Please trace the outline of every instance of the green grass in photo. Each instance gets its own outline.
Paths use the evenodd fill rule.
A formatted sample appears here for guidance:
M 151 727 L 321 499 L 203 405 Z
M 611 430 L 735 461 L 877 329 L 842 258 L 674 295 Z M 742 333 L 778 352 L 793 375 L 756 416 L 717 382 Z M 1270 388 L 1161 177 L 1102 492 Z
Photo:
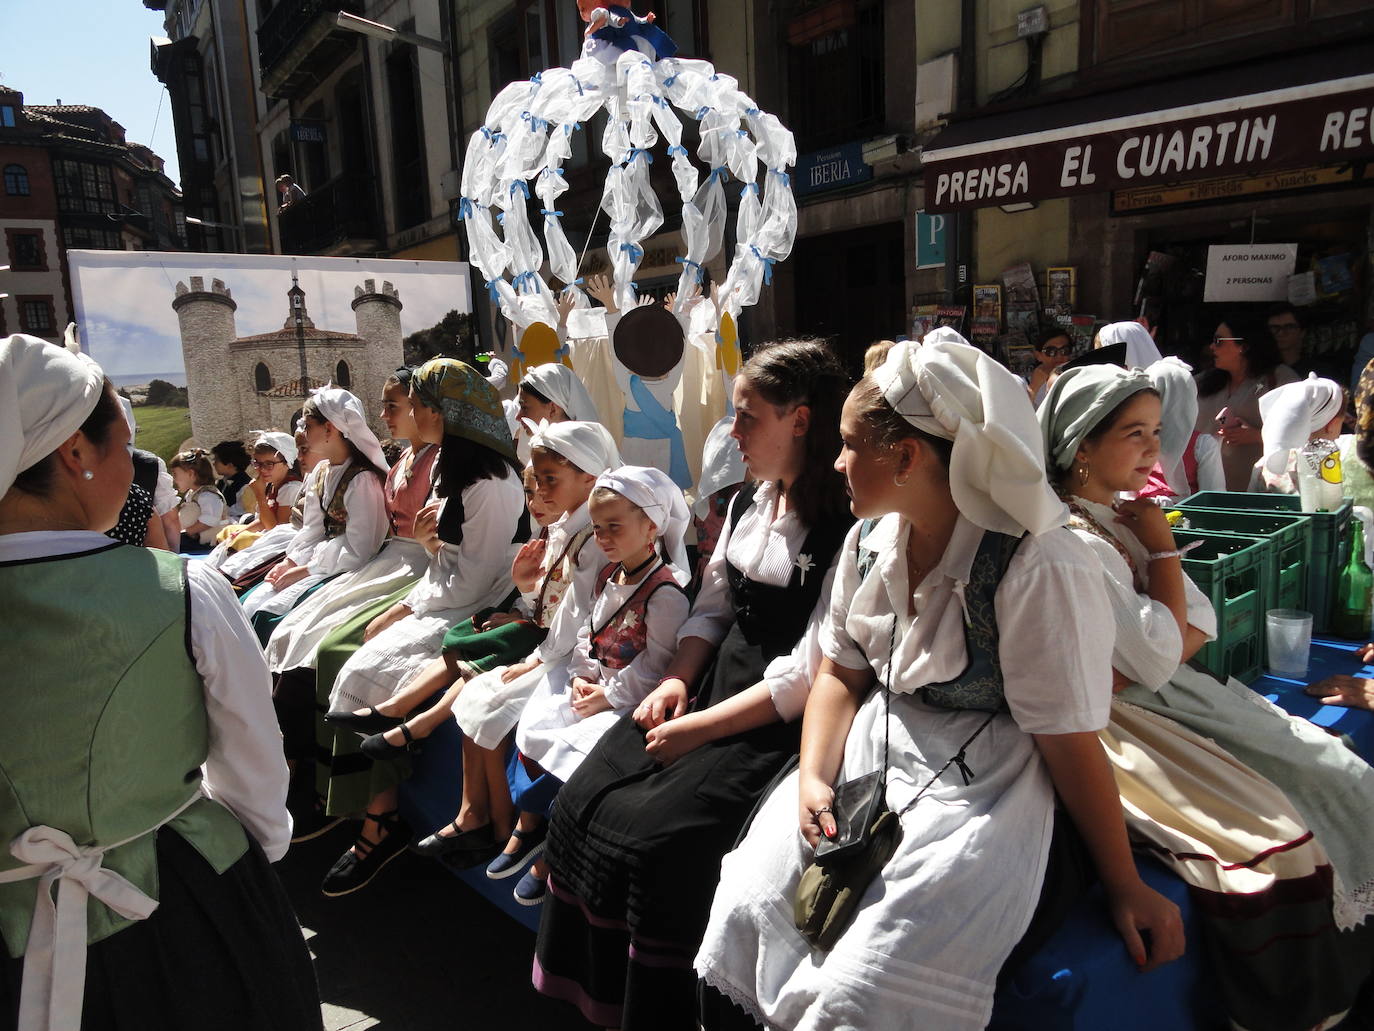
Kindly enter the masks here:
M 135 445 L 153 453 L 168 461 L 175 455 L 181 443 L 191 435 L 190 409 L 183 407 L 153 406 L 145 405 L 133 408 L 138 429 Z

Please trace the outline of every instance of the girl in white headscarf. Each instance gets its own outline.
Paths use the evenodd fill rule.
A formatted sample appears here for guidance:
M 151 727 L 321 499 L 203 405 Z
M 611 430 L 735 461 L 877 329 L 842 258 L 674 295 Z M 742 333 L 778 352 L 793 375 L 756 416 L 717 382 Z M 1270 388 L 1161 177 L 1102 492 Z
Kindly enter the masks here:
M 1177 908 L 1140 882 L 1130 851 L 1114 784 L 1095 733 L 1106 723 L 1109 702 L 1111 626 L 1099 569 L 1086 548 L 1061 526 L 1066 512 L 1046 483 L 1034 414 L 1021 380 L 966 343 L 898 344 L 881 368 L 851 391 L 840 422 L 844 444 L 837 466 L 845 473 L 855 515 L 879 521 L 854 528 L 845 544 L 822 637 L 824 659 L 806 704 L 799 770 L 765 800 L 742 844 L 724 860 L 709 925 L 694 965 L 708 984 L 770 1028 L 925 1027 L 978 1030 L 988 1024 L 997 975 L 1035 916 L 1054 826 L 1056 789 L 1102 874 L 1115 924 L 1135 962 L 1146 970 L 1181 954 L 1182 929 Z M 900 818 L 901 838 L 831 951 L 818 951 L 793 926 L 798 883 L 821 839 L 835 836 L 835 786 L 878 771 L 885 777 L 886 803 Z M 944 768 L 956 754 L 964 777 Z M 1139 933 L 1146 928 L 1152 936 L 1148 954 Z
M 426 853 L 451 856 L 454 864 L 476 866 L 493 858 L 513 829 L 515 816 L 505 782 L 505 745 L 527 702 L 549 668 L 561 667 L 576 646 L 577 633 L 590 607 L 596 575 L 607 561 L 592 532 L 588 503 L 597 476 L 621 464 L 617 447 L 609 432 L 597 422 L 542 423 L 531 434 L 531 454 L 537 489 L 545 501 L 566 513 L 550 527 L 544 550 L 546 564 L 538 593 L 557 607 L 542 641 L 520 661 L 500 665 L 454 685 L 444 697 L 464 733 L 465 768 L 483 772 L 465 780 L 463 809 L 450 824 L 423 840 L 417 848 Z M 397 732 L 389 732 L 384 744 L 395 749 Z M 410 736 L 404 723 L 398 734 Z
M 595 423 L 600 421 L 597 409 L 580 377 L 569 367 L 555 361 L 529 369 L 519 383 L 516 401 L 517 421 L 514 432 L 519 461 L 529 463 L 532 429 L 544 422 L 554 423 L 572 421 Z
M 1138 368 L 1146 368 L 1160 360 L 1162 356 L 1149 331 L 1137 321 L 1123 321 L 1106 325 L 1099 332 L 1094 344 L 1096 348 L 1104 347 L 1123 342 L 1126 346 L 1125 367 L 1129 369 Z
M 691 607 L 683 587 L 688 580 L 683 539 L 690 515 L 681 491 L 664 471 L 627 465 L 599 476 L 589 504 L 596 539 L 609 563 L 598 572 L 589 610 L 577 629 L 577 643 L 566 661 L 548 667 L 525 707 L 514 737 L 532 786 L 515 799 L 522 814 L 507 849 L 488 866 L 489 877 L 508 877 L 530 860 L 544 836 L 544 821 L 557 791 L 609 728 L 655 689 L 676 649 L 677 635 Z M 544 897 L 547 867 L 537 861 L 515 886 L 514 898 L 523 905 L 537 905 Z
M 314 392 L 303 408 L 302 417 L 309 446 L 330 464 L 316 479 L 317 492 L 307 501 L 304 524 L 280 562 L 267 575 L 262 583 L 240 598 L 264 644 L 283 616 L 328 578 L 356 569 L 374 557 L 389 531 L 382 486 L 388 466 L 376 436 L 368 426 L 360 399 L 342 388 L 326 387 Z
M 1343 388 L 1333 380 L 1319 378 L 1313 373 L 1305 380 L 1280 386 L 1259 398 L 1259 405 L 1263 420 L 1261 435 L 1263 454 L 1255 466 L 1250 485 L 1250 490 L 1292 494 L 1298 493 L 1297 452 L 1310 440 L 1324 439 L 1334 441 L 1340 436 L 1344 419 L 1345 398 Z
M 267 531 L 289 522 L 289 514 L 304 486 L 297 460 L 297 449 L 293 436 L 279 431 L 258 431 L 249 449 L 251 457 L 248 468 L 253 475 L 243 493 L 254 499 L 253 514 L 241 522 L 224 527 L 218 535 L 218 545 L 205 560 L 218 569 L 225 555 L 244 549 L 255 543 Z
M 1208 600 L 1182 571 L 1181 557 L 1161 508 L 1147 501 L 1117 502 L 1118 493 L 1137 489 L 1160 450 L 1160 402 L 1144 372 L 1097 367 L 1071 370 L 1057 381 L 1039 412 L 1050 472 L 1070 504 L 1071 528 L 1094 553 L 1109 597 L 1115 701 L 1101 738 L 1114 767 L 1129 829 L 1192 887 L 1207 933 L 1203 938 L 1222 997 L 1234 1025 L 1257 1031 L 1296 1031 L 1316 1026 L 1349 1006 L 1370 968 L 1369 935 L 1339 934 L 1374 912 L 1374 862 L 1366 845 L 1374 836 L 1374 771 L 1338 740 L 1305 720 L 1288 715 L 1233 678 L 1221 681 L 1185 663 L 1217 632 L 1217 618 Z
M 1195 430 L 1198 409 L 1197 386 L 1190 366 L 1172 355 L 1154 363 L 1145 370 L 1154 388 L 1160 395 L 1162 410 L 1160 437 L 1160 461 L 1165 487 L 1161 494 L 1172 499 L 1181 499 L 1199 491 L 1226 489 L 1219 443 L 1214 436 Z

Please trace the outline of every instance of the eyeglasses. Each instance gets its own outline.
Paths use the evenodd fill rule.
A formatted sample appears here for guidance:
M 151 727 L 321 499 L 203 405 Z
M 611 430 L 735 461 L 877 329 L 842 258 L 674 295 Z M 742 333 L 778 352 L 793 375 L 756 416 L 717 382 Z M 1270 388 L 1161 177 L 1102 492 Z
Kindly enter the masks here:
M 1276 334 L 1298 332 L 1301 328 L 1300 324 L 1293 322 L 1291 323 L 1269 324 L 1270 332 Z
M 1214 337 L 1211 342 L 1212 347 L 1224 342 L 1240 342 L 1244 340 L 1244 338 L 1238 337 Z
M 274 467 L 279 464 L 285 464 L 283 461 L 270 459 L 256 459 L 251 463 L 256 467 L 262 469 L 269 469 Z
M 1056 347 L 1044 347 L 1040 349 L 1041 353 L 1050 357 L 1066 356 L 1071 354 L 1073 350 L 1072 346 Z

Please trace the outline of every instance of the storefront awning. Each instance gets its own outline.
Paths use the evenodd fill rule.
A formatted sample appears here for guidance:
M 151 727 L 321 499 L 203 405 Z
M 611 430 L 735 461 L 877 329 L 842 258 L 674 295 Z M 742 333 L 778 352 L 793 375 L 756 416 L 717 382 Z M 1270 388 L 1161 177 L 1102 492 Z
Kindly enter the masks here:
M 1189 78 L 1054 101 L 1031 108 L 976 117 L 949 125 L 922 151 L 927 212 L 939 213 L 1233 174 L 1249 174 L 1374 156 L 1374 64 L 1369 43 L 1204 73 Z

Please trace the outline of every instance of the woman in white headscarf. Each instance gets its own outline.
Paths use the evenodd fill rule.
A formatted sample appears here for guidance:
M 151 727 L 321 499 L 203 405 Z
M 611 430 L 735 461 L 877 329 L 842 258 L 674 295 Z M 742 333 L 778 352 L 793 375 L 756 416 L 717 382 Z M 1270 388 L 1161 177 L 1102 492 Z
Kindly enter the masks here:
M 1226 490 L 1219 444 L 1214 436 L 1197 432 L 1195 426 L 1198 411 L 1197 388 L 1190 366 L 1171 355 L 1150 365 L 1145 370 L 1155 390 L 1159 393 L 1162 407 L 1159 467 L 1151 476 L 1149 483 L 1137 496 L 1178 500 L 1202 490 Z
M 216 572 L 170 553 L 118 544 L 104 535 L 118 517 L 132 479 L 128 432 L 113 387 L 93 362 L 35 337 L 0 338 L 0 620 L 6 631 L 0 638 L 0 691 L 7 717 L 0 729 L 0 934 L 0 1024 L 25 1030 L 90 1026 L 244 1028 L 290 1031 L 321 1027 L 319 1001 L 307 951 L 283 888 L 268 864 L 285 854 L 291 827 L 284 803 L 287 776 L 260 651 L 229 587 Z
M 1129 369 L 1138 368 L 1146 368 L 1161 360 L 1162 356 L 1149 331 L 1137 321 L 1123 321 L 1106 325 L 1099 332 L 1094 344 L 1095 349 L 1121 343 L 1126 345 L 1125 367 Z
M 515 404 L 518 417 L 514 431 L 518 459 L 523 463 L 528 464 L 531 430 L 542 422 L 554 423 L 572 421 L 597 423 L 601 420 L 597 409 L 580 377 L 569 367 L 556 361 L 530 368 L 519 382 Z
M 1343 389 L 1337 382 L 1310 374 L 1307 379 L 1278 387 L 1260 397 L 1259 405 L 1263 420 L 1261 435 L 1263 454 L 1255 466 L 1250 485 L 1250 490 L 1292 494 L 1298 493 L 1297 452 L 1311 440 L 1324 439 L 1334 441 L 1340 436 L 1344 419 L 1345 398 Z
M 1218 630 L 1210 602 L 1183 573 L 1179 551 L 1160 507 L 1145 501 L 1117 502 L 1119 493 L 1138 489 L 1159 451 L 1160 403 L 1145 372 L 1095 367 L 1071 370 L 1058 380 L 1039 411 L 1050 472 L 1070 506 L 1072 530 L 1095 555 L 1109 597 L 1115 701 L 1101 739 L 1112 762 L 1131 833 L 1173 869 L 1194 891 L 1219 992 L 1235 1026 L 1258 1031 L 1298 1031 L 1316 1026 L 1348 1008 L 1370 968 L 1371 934 L 1340 934 L 1374 912 L 1374 863 L 1366 844 L 1374 837 L 1374 771 L 1338 740 L 1305 720 L 1286 714 L 1234 679 L 1220 681 L 1186 663 Z
M 844 406 L 840 459 L 856 516 L 880 521 L 853 529 L 843 551 L 822 637 L 823 661 L 806 707 L 799 772 L 781 783 L 763 804 L 742 844 L 726 858 L 696 968 L 709 985 L 766 1026 L 791 1028 L 894 1027 L 984 1028 L 990 1018 L 997 974 L 1033 922 L 1050 848 L 1057 791 L 1101 873 L 1116 926 L 1136 963 L 1147 969 L 1181 954 L 1182 929 L 1177 908 L 1140 882 L 1131 854 L 1111 773 L 1096 737 L 1109 708 L 1111 623 L 1098 567 L 1084 546 L 1062 527 L 1066 512 L 1046 483 L 1035 417 L 1021 380 L 966 343 L 898 344 L 881 367 L 854 388 Z M 876 772 L 885 778 L 886 803 L 901 822 L 896 851 L 863 891 L 857 909 L 830 951 L 819 951 L 793 926 L 799 883 L 819 841 L 836 835 L 836 786 Z M 1139 932 L 1152 932 L 1148 955 Z

